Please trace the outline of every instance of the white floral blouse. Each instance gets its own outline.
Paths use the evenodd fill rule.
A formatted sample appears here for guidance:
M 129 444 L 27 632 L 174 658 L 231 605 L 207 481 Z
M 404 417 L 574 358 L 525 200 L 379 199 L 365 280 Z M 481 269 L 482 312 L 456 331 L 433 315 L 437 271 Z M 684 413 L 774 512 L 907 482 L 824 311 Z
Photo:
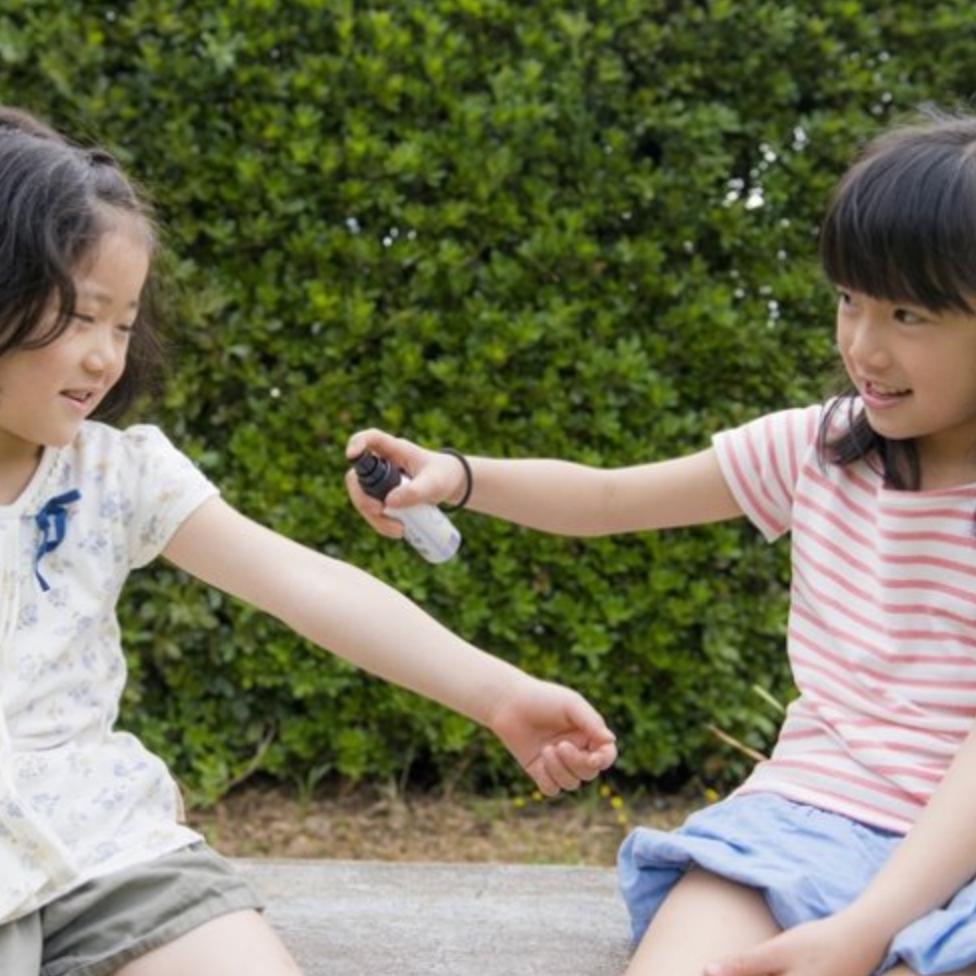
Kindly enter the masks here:
M 138 426 L 122 431 L 89 421 L 70 446 L 46 449 L 37 472 L 18 500 L 0 511 L 0 923 L 22 916 L 93 877 L 136 864 L 196 841 L 197 835 L 179 823 L 179 794 L 164 764 L 129 734 L 113 730 L 126 674 L 115 607 L 128 574 L 157 556 L 186 517 L 217 490 L 155 427 Z

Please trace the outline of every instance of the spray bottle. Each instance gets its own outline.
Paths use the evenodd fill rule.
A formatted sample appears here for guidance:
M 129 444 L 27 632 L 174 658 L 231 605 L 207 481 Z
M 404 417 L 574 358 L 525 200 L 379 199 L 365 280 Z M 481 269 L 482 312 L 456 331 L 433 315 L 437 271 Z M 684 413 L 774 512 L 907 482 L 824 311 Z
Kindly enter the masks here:
M 450 559 L 457 551 L 461 542 L 461 535 L 449 519 L 435 505 L 421 504 L 397 509 L 386 509 L 384 514 L 401 522 L 404 529 L 404 538 L 430 563 L 440 563 Z M 390 491 L 401 484 L 407 484 L 409 480 L 398 467 L 366 450 L 354 459 L 353 464 L 360 485 L 366 494 L 382 501 Z

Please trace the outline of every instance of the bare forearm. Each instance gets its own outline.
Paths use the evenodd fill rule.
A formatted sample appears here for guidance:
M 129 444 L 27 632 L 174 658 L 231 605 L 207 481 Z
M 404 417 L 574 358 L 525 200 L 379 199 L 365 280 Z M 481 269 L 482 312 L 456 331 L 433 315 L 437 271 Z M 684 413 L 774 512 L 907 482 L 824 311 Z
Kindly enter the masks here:
M 611 472 L 565 461 L 544 459 L 522 459 L 514 461 L 472 457 L 470 461 L 473 477 L 473 490 L 466 508 L 548 533 L 572 536 L 595 536 L 607 533 L 607 511 Z
M 330 559 L 328 570 L 303 573 L 309 581 L 304 592 L 290 594 L 270 610 L 309 640 L 379 677 L 434 700 L 482 724 L 489 725 L 495 707 L 512 685 L 526 678 L 518 669 L 477 649 L 455 635 L 397 591 L 356 568 Z M 313 561 L 325 559 L 313 554 Z
M 555 535 L 596 536 L 698 524 L 734 517 L 742 513 L 728 489 L 711 450 L 675 460 L 617 469 L 601 469 L 559 460 L 528 459 L 513 461 L 471 457 L 473 487 L 468 508 Z
M 311 641 L 370 672 L 437 701 L 481 723 L 489 724 L 497 703 L 517 682 L 530 680 L 517 669 L 481 651 L 457 637 L 397 591 L 364 572 L 284 538 L 235 512 L 220 499 L 213 499 L 192 516 L 167 547 L 166 556 L 189 573 L 274 616 Z
M 495 709 L 517 682 L 527 680 L 522 672 L 459 638 L 395 589 L 353 566 L 321 555 L 298 545 L 278 542 L 290 546 L 289 569 L 273 589 L 241 596 L 273 615 L 312 642 L 375 675 L 431 699 L 483 725 L 490 725 Z

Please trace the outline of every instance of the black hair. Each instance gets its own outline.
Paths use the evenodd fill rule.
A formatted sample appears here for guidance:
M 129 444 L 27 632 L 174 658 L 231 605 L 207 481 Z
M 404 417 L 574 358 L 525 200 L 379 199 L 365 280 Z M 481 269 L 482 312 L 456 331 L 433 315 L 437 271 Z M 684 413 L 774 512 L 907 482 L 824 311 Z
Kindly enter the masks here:
M 74 144 L 48 125 L 22 110 L 0 106 L 0 355 L 15 349 L 39 348 L 56 340 L 65 331 L 77 301 L 74 277 L 82 263 L 91 256 L 118 214 L 135 217 L 144 225 L 150 254 L 155 247 L 156 235 L 150 205 L 108 152 Z M 157 378 L 161 364 L 161 351 L 152 316 L 153 284 L 147 281 L 128 351 L 125 371 L 92 416 L 106 420 L 118 420 L 137 396 Z
M 886 301 L 917 305 L 936 312 L 953 311 L 976 315 L 976 116 L 947 114 L 928 108 L 920 120 L 893 128 L 873 139 L 837 185 L 826 211 L 820 238 L 820 261 L 827 278 L 836 285 Z M 921 476 L 916 447 L 911 440 L 892 441 L 875 432 L 855 403 L 856 391 L 848 388 L 829 408 L 821 424 L 819 442 L 821 460 L 846 465 L 863 458 L 879 467 L 889 488 L 912 490 L 919 488 Z M 847 411 L 842 433 L 832 438 L 833 421 L 840 411 Z

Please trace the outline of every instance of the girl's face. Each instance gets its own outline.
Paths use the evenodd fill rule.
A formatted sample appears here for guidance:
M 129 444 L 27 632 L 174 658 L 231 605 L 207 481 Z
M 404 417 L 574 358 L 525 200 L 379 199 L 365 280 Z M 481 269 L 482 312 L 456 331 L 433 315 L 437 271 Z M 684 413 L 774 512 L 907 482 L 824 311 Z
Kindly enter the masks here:
M 891 440 L 914 440 L 918 449 L 924 491 L 976 482 L 976 316 L 952 310 L 935 313 L 922 307 L 884 301 L 840 288 L 837 317 L 837 343 L 848 375 L 859 392 L 871 426 L 879 434 Z
M 124 372 L 128 345 L 149 266 L 150 255 L 144 227 L 132 217 L 120 216 L 103 236 L 96 252 L 77 271 L 74 281 L 78 297 L 67 329 L 54 341 L 38 349 L 16 349 L 0 357 L 0 471 L 9 485 L 12 467 L 29 477 L 38 461 L 42 445 L 65 445 L 75 437 L 84 419 L 94 411 Z

